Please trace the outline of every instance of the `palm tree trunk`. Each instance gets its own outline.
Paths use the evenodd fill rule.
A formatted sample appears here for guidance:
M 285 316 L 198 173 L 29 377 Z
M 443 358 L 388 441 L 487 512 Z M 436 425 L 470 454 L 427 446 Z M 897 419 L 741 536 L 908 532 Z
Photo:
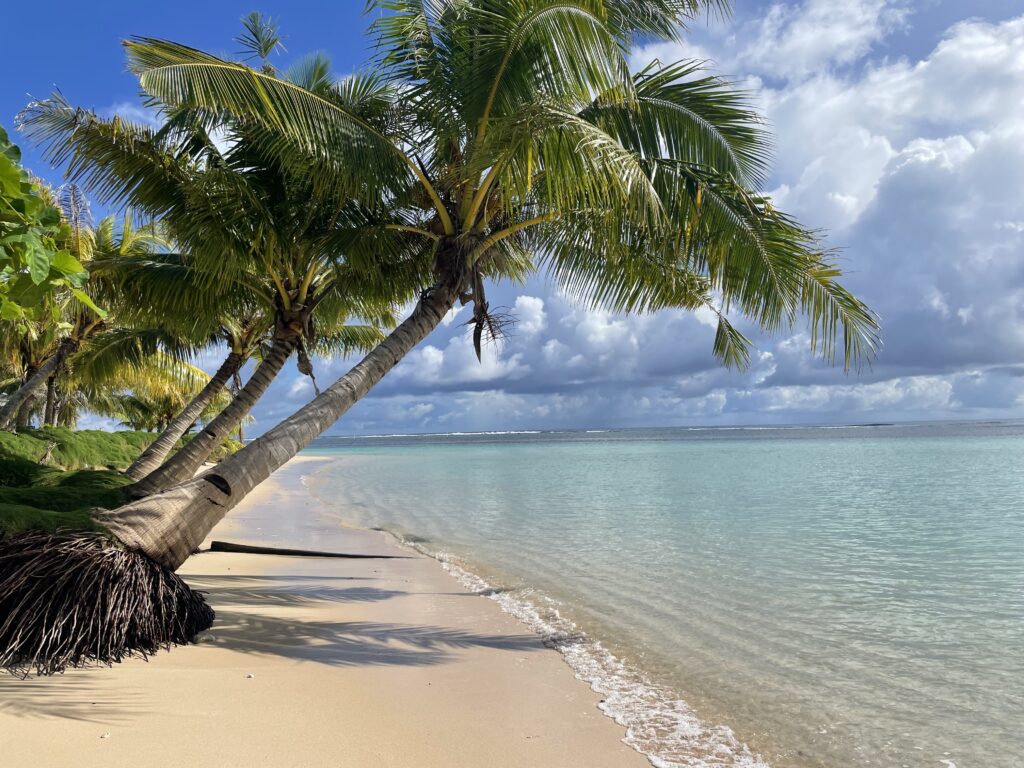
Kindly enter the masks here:
M 297 337 L 291 333 L 277 335 L 269 352 L 237 395 L 220 414 L 162 466 L 154 470 L 128 489 L 135 498 L 146 496 L 190 479 L 212 453 L 238 425 L 268 388 L 296 347 Z
M 235 352 L 231 352 L 207 384 L 195 397 L 162 431 L 155 441 L 151 443 L 128 469 L 125 473 L 134 480 L 140 480 L 158 468 L 180 439 L 214 399 L 224 388 L 229 380 L 245 362 L 245 356 Z
M 46 401 L 44 411 L 43 426 L 54 426 L 57 401 L 56 384 L 56 373 L 49 377 L 47 381 Z
M 237 438 L 240 443 L 244 443 L 244 424 L 245 420 L 244 419 L 239 422 L 238 429 L 238 434 Z M 236 396 L 243 386 L 239 375 L 236 371 L 234 379 L 234 387 Z
M 411 315 L 345 375 L 294 414 L 203 475 L 162 492 L 113 510 L 98 512 L 93 517 L 127 546 L 139 549 L 156 561 L 175 571 L 189 557 L 219 521 L 253 489 L 334 423 L 365 395 L 414 347 L 436 328 L 453 305 L 457 295 L 457 288 L 446 283 L 424 294 Z
M 12 394 L 0 409 L 0 429 L 7 429 L 23 410 L 23 406 L 41 389 L 49 378 L 54 373 L 67 357 L 77 350 L 78 340 L 68 337 L 61 340 L 57 351 L 53 354 L 28 377 L 25 382 L 16 392 Z
M 24 430 L 31 426 L 31 418 L 37 397 L 34 392 L 28 396 L 22 404 L 18 412 L 15 422 L 17 430 Z

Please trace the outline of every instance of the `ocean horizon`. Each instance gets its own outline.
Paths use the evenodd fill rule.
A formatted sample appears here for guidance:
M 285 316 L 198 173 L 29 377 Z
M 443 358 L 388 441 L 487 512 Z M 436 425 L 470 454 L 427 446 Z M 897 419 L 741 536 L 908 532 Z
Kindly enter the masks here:
M 306 452 L 337 458 L 306 477 L 306 486 L 343 523 L 384 530 L 438 559 L 466 585 L 496 600 L 561 651 L 578 676 L 603 695 L 602 709 L 627 728 L 627 741 L 659 766 L 1014 766 L 1024 749 L 1015 714 L 1024 711 L 1024 516 L 1021 512 L 1024 421 L 957 422 L 503 431 L 322 437 Z

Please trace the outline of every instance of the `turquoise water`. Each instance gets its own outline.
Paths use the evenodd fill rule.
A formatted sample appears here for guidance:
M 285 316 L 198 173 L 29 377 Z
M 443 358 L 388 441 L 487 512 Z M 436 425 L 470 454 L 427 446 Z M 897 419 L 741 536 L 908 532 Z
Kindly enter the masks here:
M 386 527 L 414 540 L 486 580 L 505 605 L 553 636 L 579 674 L 605 694 L 607 711 L 630 727 L 631 741 L 661 765 L 880 766 L 1024 766 L 1024 428 L 1012 424 L 776 430 L 668 430 L 324 440 L 312 450 L 340 457 L 306 482 L 313 492 L 354 525 Z

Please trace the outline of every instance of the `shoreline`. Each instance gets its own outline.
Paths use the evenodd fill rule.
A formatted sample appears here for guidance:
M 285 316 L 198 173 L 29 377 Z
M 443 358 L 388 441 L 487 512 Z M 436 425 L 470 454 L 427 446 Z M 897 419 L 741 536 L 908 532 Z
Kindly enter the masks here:
M 649 760 L 623 742 L 624 730 L 599 711 L 600 696 L 575 677 L 560 655 L 498 605 L 460 584 L 436 560 L 393 543 L 389 534 L 349 527 L 323 516 L 301 480 L 307 464 L 327 459 L 305 455 L 284 468 L 228 516 L 210 536 L 273 546 L 309 544 L 328 550 L 407 555 L 404 559 L 351 561 L 203 552 L 188 561 L 180 573 L 194 587 L 205 590 L 219 618 L 198 643 L 106 668 L 76 669 L 55 678 L 0 678 L 0 749 L 8 766 L 63 766 L 174 765 L 195 760 L 214 765 L 291 766 L 327 765 L 368 766 L 645 766 Z M 298 506 L 314 514 L 288 514 Z
M 508 577 L 465 552 L 457 556 L 431 547 L 439 542 L 421 539 L 416 533 L 381 527 L 367 528 L 332 510 L 329 518 L 349 530 L 381 532 L 403 549 L 434 561 L 463 587 L 496 603 L 502 611 L 540 638 L 545 646 L 557 652 L 576 680 L 601 697 L 596 706 L 604 715 L 626 731 L 623 741 L 657 768 L 675 768 L 682 765 L 730 765 L 739 768 L 770 768 L 765 759 L 740 740 L 729 726 L 705 719 L 677 692 L 621 658 L 598 638 L 562 612 L 563 606 L 527 583 L 515 588 L 505 588 Z M 356 461 L 354 457 L 329 454 L 307 454 L 304 459 L 331 464 Z M 326 506 L 331 503 L 318 495 L 309 482 L 322 470 L 315 468 L 299 478 L 308 493 Z

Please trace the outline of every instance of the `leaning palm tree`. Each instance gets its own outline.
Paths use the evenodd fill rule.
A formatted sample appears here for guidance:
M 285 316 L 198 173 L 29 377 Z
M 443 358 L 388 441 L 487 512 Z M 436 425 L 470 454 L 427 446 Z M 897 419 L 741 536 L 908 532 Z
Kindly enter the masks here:
M 0 320 L 0 356 L 14 375 L 6 389 L 6 398 L 0 410 L 0 428 L 25 427 L 36 405 L 39 393 L 45 384 L 47 392 L 46 412 L 52 411 L 53 383 L 67 357 L 76 347 L 67 316 L 74 297 L 74 286 L 69 284 L 48 292 L 39 291 L 35 299 L 39 310 L 20 317 L 16 312 Z M 37 196 L 51 206 L 59 225 L 54 230 L 53 244 L 64 261 L 86 274 L 82 265 L 92 257 L 95 243 L 95 231 L 91 224 L 87 202 L 78 187 L 67 185 L 57 192 L 43 185 L 37 185 Z
M 390 311 L 386 306 L 343 291 L 345 270 L 329 267 L 325 270 L 332 276 L 313 283 L 314 289 L 327 287 L 314 295 L 311 291 L 304 308 L 302 325 L 283 325 L 281 304 L 273 301 L 261 305 L 260 300 L 268 295 L 280 297 L 270 292 L 276 287 L 273 283 L 267 284 L 265 292 L 254 292 L 252 304 L 258 308 L 246 328 L 255 341 L 248 354 L 259 362 L 253 373 L 225 407 L 184 447 L 162 465 L 142 477 L 130 489 L 134 496 L 144 496 L 192 477 L 203 463 L 243 421 L 274 380 L 293 351 L 298 350 L 299 371 L 315 379 L 307 349 L 312 348 L 345 356 L 372 348 L 385 337 L 378 325 L 393 325 Z M 349 319 L 354 316 L 373 318 L 370 324 L 350 323 Z M 224 374 L 223 365 L 215 380 L 219 381 Z M 138 466 L 147 460 L 141 456 Z
M 158 323 L 196 340 L 196 348 L 210 352 L 226 346 L 226 354 L 215 372 L 201 389 L 163 423 L 157 437 L 125 471 L 132 480 L 140 480 L 160 466 L 190 428 L 206 414 L 216 404 L 218 413 L 228 404 L 227 386 L 259 347 L 266 333 L 267 313 L 256 306 L 248 292 L 238 285 L 219 286 L 214 290 L 179 253 L 162 253 L 143 259 L 121 260 L 103 266 L 110 272 L 112 289 L 137 308 L 135 320 L 145 325 Z
M 209 308 L 240 292 L 269 319 L 269 344 L 262 352 L 259 365 L 231 403 L 182 450 L 160 467 L 161 462 L 214 390 L 221 390 L 246 357 L 235 348 L 204 390 L 127 472 L 137 480 L 132 492 L 140 497 L 191 477 L 213 450 L 235 429 L 272 382 L 290 356 L 297 351 L 302 372 L 313 374 L 307 347 L 325 344 L 340 352 L 365 351 L 383 338 L 377 326 L 394 324 L 391 307 L 414 295 L 407 262 L 359 261 L 346 258 L 341 250 L 358 209 L 328 190 L 322 192 L 310 176 L 292 172 L 265 155 L 266 130 L 251 121 L 222 121 L 215 126 L 226 142 L 219 145 L 210 138 L 210 116 L 199 109 L 169 109 L 166 124 L 158 131 L 71 107 L 61 96 L 33 104 L 22 116 L 21 126 L 44 145 L 53 160 L 68 163 L 68 174 L 107 201 L 125 202 L 160 219 L 189 254 L 176 275 L 165 258 L 162 269 L 137 271 L 149 288 L 162 280 L 157 271 L 178 281 L 164 295 L 213 297 L 203 305 Z M 324 59 L 313 56 L 288 73 L 289 84 L 324 90 Z M 359 105 L 364 114 L 374 111 L 376 101 Z M 151 290 L 143 306 L 159 306 Z M 349 324 L 350 316 L 361 317 L 367 324 Z
M 145 339 L 114 339 L 108 336 L 102 344 L 93 346 L 76 356 L 71 374 L 74 380 L 73 387 L 77 397 L 76 407 L 99 415 L 118 419 L 132 430 L 163 430 L 195 395 L 209 385 L 210 377 L 200 369 L 159 348 L 149 351 Z M 204 420 L 212 419 L 227 403 L 230 395 L 222 390 L 196 418 Z
M 125 473 L 134 480 L 140 480 L 159 468 L 184 435 L 215 402 L 220 402 L 219 414 L 232 398 L 225 398 L 227 383 L 235 378 L 250 358 L 261 358 L 267 347 L 266 341 L 274 322 L 274 306 L 265 304 L 247 279 L 213 282 L 193 264 L 189 257 L 178 252 L 161 252 L 141 258 L 108 259 L 94 266 L 94 273 L 104 277 L 111 300 L 132 307 L 130 322 L 141 327 L 159 326 L 180 337 L 193 340 L 192 353 L 203 351 L 211 353 L 225 346 L 225 357 L 207 383 L 162 426 L 158 436 L 141 454 Z
M 27 404 L 30 416 L 38 419 L 41 426 L 60 426 L 74 428 L 81 412 L 86 411 L 106 416 L 113 416 L 111 403 L 123 395 L 137 396 L 142 400 L 162 400 L 169 404 L 179 402 L 181 398 L 206 385 L 209 377 L 199 369 L 187 363 L 185 358 L 195 353 L 195 349 L 185 340 L 173 336 L 162 330 L 138 328 L 115 328 L 84 341 L 78 351 L 69 356 L 59 374 L 50 378 L 45 403 L 37 400 Z M 224 408 L 226 397 L 211 404 L 211 408 Z M 216 414 L 208 412 L 210 418 Z
M 6 426 L 25 427 L 44 383 L 56 373 L 59 360 L 53 359 L 61 344 L 58 325 L 54 320 L 54 307 L 59 306 L 51 296 L 44 299 L 46 306 L 38 319 L 16 323 L 2 322 L 3 331 L 0 335 L 0 351 L 7 374 L 4 389 L 6 397 L 0 416 Z M 38 383 L 32 387 L 26 386 L 31 380 Z M 43 374 L 37 377 L 38 371 L 45 366 Z
M 579 300 L 623 311 L 710 307 L 720 319 L 713 350 L 726 364 L 746 364 L 750 342 L 728 322 L 725 311 L 734 308 L 771 332 L 789 326 L 802 311 L 808 317 L 813 347 L 833 359 L 841 336 L 842 361 L 849 366 L 872 355 L 877 323 L 871 312 L 837 282 L 838 273 L 816 236 L 776 209 L 757 189 L 766 176 L 766 140 L 758 119 L 729 87 L 688 62 L 629 73 L 624 54 L 638 25 L 650 33 L 654 5 L 625 2 L 494 0 L 490 2 L 383 0 L 370 5 L 386 12 L 375 24 L 378 72 L 363 83 L 381 82 L 373 98 L 391 97 L 391 124 L 400 126 L 398 137 L 354 113 L 341 98 L 305 89 L 261 71 L 163 40 L 137 39 L 127 43 L 130 63 L 146 92 L 170 107 L 228 112 L 267 131 L 266 151 L 308 174 L 316 183 L 359 199 L 388 223 L 366 235 L 380 241 L 383 230 L 407 243 L 418 243 L 434 274 L 410 316 L 354 368 L 305 407 L 208 473 L 156 495 L 96 517 L 119 537 L 170 568 L 177 568 L 217 522 L 254 487 L 339 418 L 438 325 L 457 301 L 473 304 L 474 343 L 501 331 L 484 295 L 487 282 L 542 268 Z

